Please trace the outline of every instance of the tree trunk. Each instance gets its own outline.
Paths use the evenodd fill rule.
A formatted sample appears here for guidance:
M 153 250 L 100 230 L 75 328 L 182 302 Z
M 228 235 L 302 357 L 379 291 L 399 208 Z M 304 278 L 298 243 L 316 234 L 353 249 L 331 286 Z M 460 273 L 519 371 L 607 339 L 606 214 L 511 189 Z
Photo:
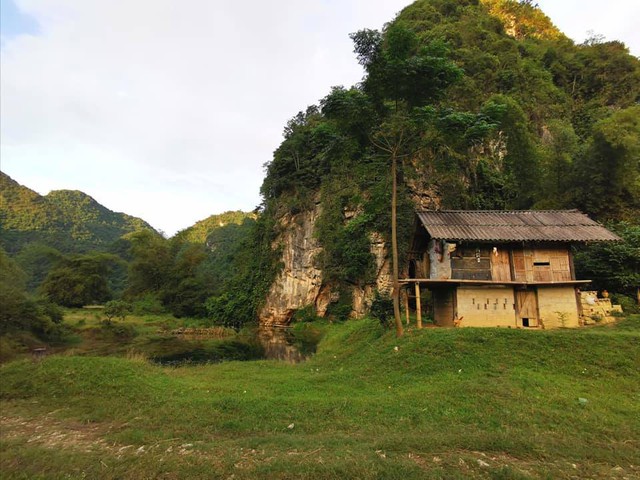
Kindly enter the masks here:
M 396 172 L 397 168 L 397 158 L 395 150 L 392 154 L 392 209 L 391 213 L 392 245 L 392 264 L 393 286 L 392 296 L 393 302 L 396 331 L 397 337 L 402 336 L 404 332 L 400 313 L 399 292 L 399 277 L 398 256 L 397 233 L 397 176 Z

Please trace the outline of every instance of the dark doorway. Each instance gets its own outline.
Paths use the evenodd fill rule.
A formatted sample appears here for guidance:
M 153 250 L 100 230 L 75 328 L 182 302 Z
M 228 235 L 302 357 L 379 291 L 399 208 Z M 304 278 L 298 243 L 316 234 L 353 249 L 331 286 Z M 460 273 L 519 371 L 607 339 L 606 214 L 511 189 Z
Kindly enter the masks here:
M 408 277 L 411 278 L 417 278 L 416 275 L 417 267 L 416 262 L 415 260 L 411 260 L 409 263 L 409 268 Z

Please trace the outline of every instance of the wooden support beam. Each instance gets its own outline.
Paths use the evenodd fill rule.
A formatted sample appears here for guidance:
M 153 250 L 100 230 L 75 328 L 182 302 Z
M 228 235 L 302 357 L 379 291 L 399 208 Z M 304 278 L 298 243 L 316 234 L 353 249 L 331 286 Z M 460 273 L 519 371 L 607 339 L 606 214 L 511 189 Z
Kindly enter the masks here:
M 416 325 L 418 329 L 422 329 L 422 319 L 421 304 L 420 289 L 420 285 L 417 281 L 415 284 L 416 306 Z
M 406 318 L 406 325 L 410 325 L 410 321 L 409 300 L 409 296 L 408 289 L 403 289 L 403 294 L 404 306 Z

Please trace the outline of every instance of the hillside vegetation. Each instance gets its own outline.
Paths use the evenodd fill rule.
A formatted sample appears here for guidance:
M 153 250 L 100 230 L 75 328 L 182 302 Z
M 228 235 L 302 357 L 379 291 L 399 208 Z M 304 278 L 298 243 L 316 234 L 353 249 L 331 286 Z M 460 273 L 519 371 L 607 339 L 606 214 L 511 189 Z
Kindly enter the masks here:
M 257 215 L 238 211 L 213 215 L 178 233 L 168 241 L 143 220 L 109 210 L 82 192 L 65 190 L 51 192 L 45 196 L 40 195 L 0 172 L 0 252 L 7 274 L 0 279 L 0 290 L 15 293 L 7 296 L 7 307 L 0 314 L 0 335 L 20 330 L 32 330 L 35 323 L 49 324 L 49 320 L 34 310 L 33 305 L 57 304 L 68 308 L 103 303 L 115 298 L 134 303 L 139 313 L 155 313 L 168 310 L 178 316 L 197 315 L 206 316 L 205 300 L 213 295 L 222 293 L 230 270 L 238 267 L 232 264 L 236 251 L 245 243 Z M 34 333 L 42 340 L 48 340 L 50 336 L 41 329 Z
M 616 326 L 554 332 L 493 329 L 442 329 L 410 330 L 401 340 L 368 319 L 324 327 L 326 335 L 313 359 L 295 365 L 271 361 L 237 362 L 195 367 L 169 368 L 154 366 L 137 357 L 121 358 L 58 356 L 38 362 L 15 362 L 0 367 L 2 418 L 0 465 L 4 479 L 104 478 L 238 478 L 310 479 L 337 478 L 460 478 L 528 479 L 533 478 L 636 478 L 640 473 L 640 355 L 640 317 L 636 316 Z
M 101 205 L 89 196 L 81 192 L 67 190 L 53 191 L 43 196 L 19 184 L 4 173 L 0 171 L 0 246 L 10 254 L 14 254 L 30 243 L 41 243 L 65 253 L 82 253 L 92 250 L 104 250 L 122 236 L 128 233 L 141 230 L 154 230 L 151 226 L 142 220 L 123 213 L 114 212 Z
M 227 241 L 224 237 L 229 236 L 229 241 L 237 242 L 240 238 L 240 233 L 241 229 L 233 226 L 240 227 L 246 223 L 249 223 L 256 218 L 255 214 L 239 211 L 229 211 L 221 214 L 215 214 L 197 222 L 192 226 L 178 232 L 174 237 L 176 240 L 193 243 L 205 244 L 210 248 L 216 248 L 219 242 Z M 221 238 L 210 238 L 213 232 L 222 228 L 225 232 Z

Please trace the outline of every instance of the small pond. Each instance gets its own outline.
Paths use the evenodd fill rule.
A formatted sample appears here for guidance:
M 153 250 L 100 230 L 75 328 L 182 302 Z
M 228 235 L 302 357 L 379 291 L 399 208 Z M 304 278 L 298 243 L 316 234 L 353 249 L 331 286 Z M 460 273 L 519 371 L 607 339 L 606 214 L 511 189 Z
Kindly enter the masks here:
M 202 335 L 181 335 L 177 338 L 167 340 L 166 348 L 151 357 L 152 362 L 168 366 L 181 366 L 217 363 L 225 361 L 246 361 L 263 359 L 278 360 L 293 363 L 299 363 L 315 353 L 317 345 L 321 337 L 321 331 L 312 326 L 303 325 L 303 328 L 275 327 L 260 327 L 233 337 L 223 338 L 208 338 Z

